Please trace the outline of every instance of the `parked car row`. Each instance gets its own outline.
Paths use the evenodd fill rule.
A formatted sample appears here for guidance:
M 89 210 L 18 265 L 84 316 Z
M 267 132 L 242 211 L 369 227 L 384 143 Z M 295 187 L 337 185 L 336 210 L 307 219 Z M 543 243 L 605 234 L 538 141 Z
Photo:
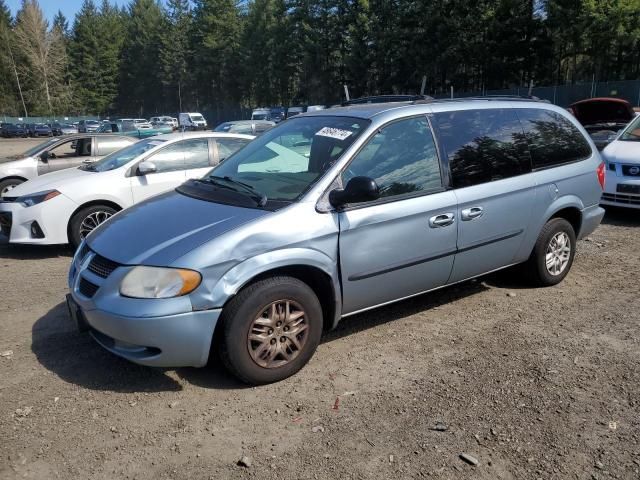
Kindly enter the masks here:
M 68 135 L 78 133 L 78 128 L 71 124 L 63 124 L 56 122 L 47 124 L 43 123 L 18 124 L 4 123 L 0 124 L 0 136 L 6 138 L 25 137 L 46 137 Z

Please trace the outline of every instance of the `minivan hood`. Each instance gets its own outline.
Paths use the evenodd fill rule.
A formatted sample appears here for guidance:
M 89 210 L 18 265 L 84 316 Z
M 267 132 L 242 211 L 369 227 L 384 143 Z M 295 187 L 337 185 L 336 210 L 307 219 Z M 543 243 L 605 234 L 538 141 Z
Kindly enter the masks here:
M 19 185 L 11 190 L 11 196 L 20 196 L 53 189 L 57 189 L 62 193 L 72 185 L 71 180 L 85 181 L 85 176 L 95 174 L 75 167 L 45 174 L 37 177 Z
M 177 259 L 203 244 L 243 224 L 272 213 L 268 211 L 221 204 L 190 198 L 173 190 L 137 204 L 113 217 L 95 230 L 87 238 L 87 242 L 91 249 L 102 256 L 121 264 L 136 265 L 142 264 L 160 266 L 168 266 Z

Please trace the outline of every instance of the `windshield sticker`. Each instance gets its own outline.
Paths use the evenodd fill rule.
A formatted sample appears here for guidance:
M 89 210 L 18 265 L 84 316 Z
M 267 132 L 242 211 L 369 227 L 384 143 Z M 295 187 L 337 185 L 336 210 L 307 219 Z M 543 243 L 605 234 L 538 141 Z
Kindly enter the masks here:
M 353 132 L 346 130 L 335 128 L 329 127 L 325 127 L 318 131 L 315 135 L 327 137 L 337 139 L 342 141 L 349 137 Z

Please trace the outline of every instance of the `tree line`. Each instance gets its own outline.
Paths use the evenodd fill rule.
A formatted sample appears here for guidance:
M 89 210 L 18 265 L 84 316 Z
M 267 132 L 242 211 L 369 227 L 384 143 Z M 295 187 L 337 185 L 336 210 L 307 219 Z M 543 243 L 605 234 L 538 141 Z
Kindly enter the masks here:
M 529 84 L 543 85 L 640 78 L 640 0 L 431 0 L 191 0 L 132 0 L 121 9 L 106 1 L 85 0 L 72 22 L 59 12 L 49 24 L 36 0 L 24 0 L 14 19 L 4 0 L 0 2 L 0 95 L 0 113 L 9 115 L 120 114 L 141 116 L 182 111 L 220 111 L 230 107 L 269 105 L 320 104 L 339 102 L 343 97 L 343 85 L 348 85 L 352 96 L 395 93 L 417 93 L 425 76 L 427 93 L 496 89 Z

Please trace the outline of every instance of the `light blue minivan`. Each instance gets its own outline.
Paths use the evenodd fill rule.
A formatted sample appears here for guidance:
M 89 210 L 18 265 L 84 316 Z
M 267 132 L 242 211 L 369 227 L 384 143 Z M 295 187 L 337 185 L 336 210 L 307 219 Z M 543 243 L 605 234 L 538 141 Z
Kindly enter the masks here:
M 70 270 L 68 303 L 72 317 L 107 350 L 142 365 L 172 367 L 206 365 L 211 351 L 219 354 L 227 368 L 245 383 L 260 384 L 277 381 L 294 374 L 309 361 L 320 341 L 322 330 L 334 328 L 342 318 L 520 263 L 532 285 L 555 285 L 567 275 L 574 259 L 576 241 L 594 231 L 605 212 L 598 206 L 606 174 L 600 155 L 582 127 L 565 110 L 543 102 L 514 98 L 456 100 L 422 100 L 410 103 L 370 104 L 325 110 L 294 117 L 265 133 L 202 177 L 119 213 L 87 237 L 76 253 Z

